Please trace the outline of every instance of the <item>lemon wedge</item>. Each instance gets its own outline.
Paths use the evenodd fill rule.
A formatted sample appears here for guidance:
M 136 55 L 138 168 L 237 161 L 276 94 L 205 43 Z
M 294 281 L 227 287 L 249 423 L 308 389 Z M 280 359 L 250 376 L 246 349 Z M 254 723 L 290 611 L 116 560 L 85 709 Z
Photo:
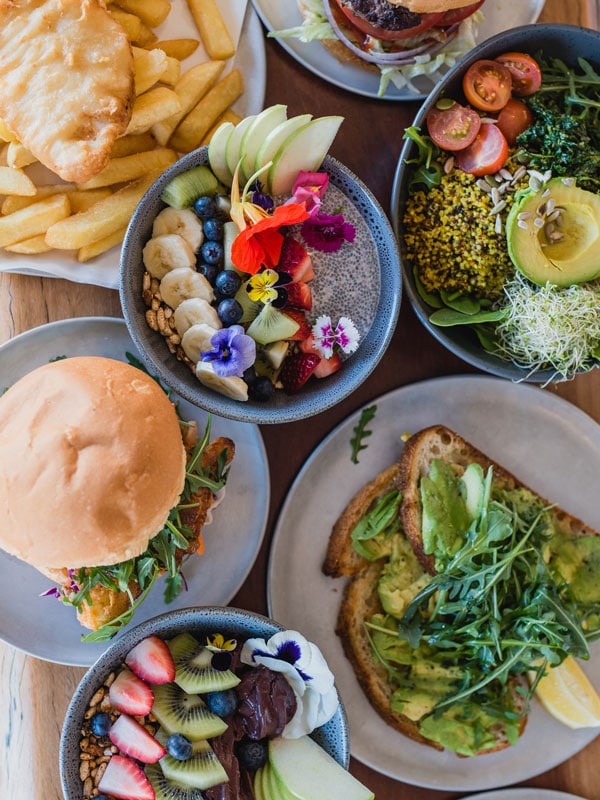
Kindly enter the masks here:
M 568 656 L 559 666 L 549 668 L 539 682 L 536 688 L 536 696 L 547 711 L 562 723 L 571 728 L 600 727 L 600 697 L 576 660 Z

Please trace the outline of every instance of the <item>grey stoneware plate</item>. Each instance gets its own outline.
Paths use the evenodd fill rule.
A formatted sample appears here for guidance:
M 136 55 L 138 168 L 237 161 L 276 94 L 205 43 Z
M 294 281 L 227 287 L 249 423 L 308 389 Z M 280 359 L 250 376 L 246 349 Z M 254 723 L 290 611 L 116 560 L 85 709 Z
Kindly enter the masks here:
M 462 75 L 471 64 L 480 59 L 492 59 L 504 52 L 525 52 L 535 55 L 539 50 L 548 56 L 559 57 L 569 64 L 576 64 L 579 57 L 587 59 L 598 68 L 600 64 L 600 32 L 575 26 L 545 23 L 518 27 L 496 35 L 476 47 L 453 68 L 433 90 L 421 107 L 412 124 L 425 130 L 425 121 L 429 112 L 441 96 L 460 98 Z M 439 327 L 428 321 L 433 310 L 421 297 L 416 288 L 411 264 L 407 260 L 403 238 L 402 221 L 408 193 L 408 182 L 412 168 L 408 162 L 416 157 L 416 146 L 408 139 L 402 149 L 396 169 L 391 200 L 391 218 L 399 243 L 404 286 L 413 309 L 424 326 L 446 348 L 469 364 L 491 374 L 513 380 L 545 384 L 555 378 L 555 371 L 549 368 L 532 372 L 485 351 L 479 343 L 476 334 L 465 326 Z
M 517 787 L 513 788 L 487 792 L 466 797 L 461 800 L 585 800 L 585 798 L 568 793 L 531 787 Z
M 311 285 L 313 296 L 313 314 L 328 314 L 335 322 L 341 315 L 350 317 L 362 335 L 358 350 L 348 357 L 339 371 L 324 379 L 311 379 L 297 394 L 289 395 L 278 389 L 268 402 L 236 401 L 203 386 L 187 366 L 170 353 L 161 335 L 147 326 L 141 290 L 143 271 L 142 250 L 151 233 L 153 219 L 165 207 L 160 195 L 166 184 L 175 176 L 195 166 L 207 163 L 207 146 L 184 157 L 165 172 L 144 196 L 129 225 L 122 248 L 120 298 L 128 328 L 145 364 L 182 397 L 201 408 L 232 419 L 260 424 L 285 423 L 316 415 L 340 402 L 365 381 L 386 351 L 397 321 L 400 306 L 402 285 L 397 244 L 390 222 L 375 197 L 357 176 L 332 157 L 327 156 L 321 167 L 329 176 L 329 186 L 323 200 L 323 211 L 332 214 L 341 208 L 346 220 L 356 227 L 356 236 L 353 244 L 346 243 L 338 253 L 327 254 L 308 249 L 313 259 L 316 276 Z
M 83 788 L 79 773 L 80 733 L 83 716 L 92 697 L 108 675 L 122 664 L 125 656 L 137 643 L 151 635 L 166 639 L 187 631 L 199 637 L 221 632 L 225 637 L 240 640 L 254 637 L 267 638 L 286 629 L 273 620 L 255 613 L 231 607 L 194 607 L 166 613 L 148 620 L 130 629 L 120 638 L 110 645 L 86 673 L 77 688 L 67 710 L 60 740 L 59 759 L 60 774 L 65 800 L 81 800 Z M 350 758 L 348 728 L 344 708 L 341 703 L 331 720 L 313 732 L 312 737 L 347 770 Z

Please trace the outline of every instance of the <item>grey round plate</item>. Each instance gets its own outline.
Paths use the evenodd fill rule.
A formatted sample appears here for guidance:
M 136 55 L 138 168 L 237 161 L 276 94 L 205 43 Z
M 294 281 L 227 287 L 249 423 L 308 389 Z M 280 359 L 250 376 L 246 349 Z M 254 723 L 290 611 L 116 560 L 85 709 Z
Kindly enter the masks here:
M 162 581 L 158 581 L 135 614 L 134 622 L 142 621 L 171 608 L 180 608 L 192 605 L 225 605 L 232 599 L 246 578 L 258 553 L 266 527 L 270 495 L 269 471 L 263 442 L 258 427 L 212 417 L 212 434 L 229 436 L 236 444 L 236 452 L 228 481 L 225 500 L 215 512 L 213 523 L 205 529 L 205 554 L 189 560 L 183 570 L 188 586 L 169 607 L 164 604 Z M 77 621 L 74 609 L 64 605 L 52 597 L 39 597 L 53 584 L 32 567 L 0 550 L 0 639 L 38 658 L 61 664 L 89 667 L 106 648 L 106 644 L 81 642 L 81 635 L 86 632 Z M 58 356 L 101 355 L 125 361 L 127 351 L 137 354 L 123 321 L 117 318 L 73 318 L 48 324 L 19 335 L 0 347 L 0 392 L 25 374 Z M 184 417 L 196 420 L 201 431 L 205 428 L 207 415 L 184 400 L 179 400 L 179 407 Z

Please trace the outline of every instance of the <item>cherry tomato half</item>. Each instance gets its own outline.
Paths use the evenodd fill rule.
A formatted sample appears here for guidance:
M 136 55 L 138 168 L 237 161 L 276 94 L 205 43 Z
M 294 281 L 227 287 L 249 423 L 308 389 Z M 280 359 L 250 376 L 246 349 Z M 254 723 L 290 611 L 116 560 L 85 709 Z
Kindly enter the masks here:
M 517 137 L 529 127 L 533 121 L 533 113 L 525 103 L 515 98 L 510 98 L 505 106 L 499 113 L 497 119 L 497 126 L 504 135 L 509 145 L 512 146 L 516 144 Z
M 478 177 L 495 173 L 504 165 L 508 157 L 508 144 L 506 139 L 495 123 L 482 122 L 480 129 L 474 141 L 470 146 L 456 154 L 456 166 L 463 171 Z
M 506 103 L 511 96 L 512 84 L 511 74 L 508 68 L 496 61 L 488 60 L 478 60 L 469 67 L 463 77 L 463 91 L 468 101 L 477 108 L 486 111 L 499 111 Z
M 447 108 L 441 108 L 434 107 L 427 115 L 426 122 L 429 135 L 436 145 L 445 150 L 456 151 L 466 148 L 473 142 L 480 128 L 481 119 L 475 110 L 463 106 L 456 102 Z
M 343 0 L 336 0 L 340 9 L 350 23 L 359 31 L 365 34 L 382 40 L 393 41 L 412 37 L 417 35 L 439 23 L 444 16 L 445 12 L 429 13 L 420 14 L 421 19 L 419 24 L 402 30 L 389 30 L 373 25 L 363 18 L 353 13 L 351 9 L 343 3 Z
M 512 79 L 512 87 L 513 93 L 519 96 L 527 96 L 532 94 L 540 88 L 542 81 L 542 75 L 540 67 L 536 61 L 530 56 L 526 54 L 514 52 L 510 52 L 497 57 L 497 61 L 501 63 L 510 71 Z
M 453 9 L 446 11 L 442 20 L 438 24 L 441 26 L 446 26 L 454 24 L 465 19 L 477 11 L 483 4 L 484 0 L 477 1 L 461 8 Z

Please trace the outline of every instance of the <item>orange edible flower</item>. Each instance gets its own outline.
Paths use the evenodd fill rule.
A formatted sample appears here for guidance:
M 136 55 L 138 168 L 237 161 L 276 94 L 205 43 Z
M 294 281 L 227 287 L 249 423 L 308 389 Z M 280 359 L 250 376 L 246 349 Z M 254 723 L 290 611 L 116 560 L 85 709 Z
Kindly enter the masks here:
M 238 269 L 246 273 L 255 274 L 263 267 L 268 268 L 275 268 L 278 264 L 284 239 L 283 235 L 278 229 L 282 227 L 299 223 L 307 219 L 309 215 L 304 205 L 290 203 L 275 208 L 273 215 L 262 219 L 254 224 L 244 228 L 233 241 L 231 252 L 231 260 Z

